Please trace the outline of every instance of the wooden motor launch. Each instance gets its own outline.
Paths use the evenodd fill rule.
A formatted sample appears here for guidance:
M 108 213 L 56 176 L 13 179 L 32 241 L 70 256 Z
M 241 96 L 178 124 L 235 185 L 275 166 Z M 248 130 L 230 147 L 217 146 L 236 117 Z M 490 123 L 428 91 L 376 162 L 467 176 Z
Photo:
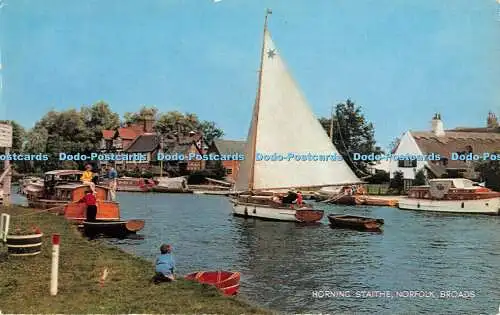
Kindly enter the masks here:
M 268 10 L 265 20 L 257 94 L 245 150 L 245 157 L 240 166 L 234 190 L 241 194 L 232 200 L 235 215 L 265 219 L 300 222 L 316 222 L 322 220 L 323 212 L 308 205 L 303 207 L 272 202 L 271 197 L 261 195 L 266 191 L 278 191 L 291 189 L 314 188 L 362 183 L 343 159 L 306 161 L 294 159 L 273 160 L 265 159 L 256 159 L 257 155 L 280 155 L 286 157 L 291 151 L 301 155 L 341 156 L 314 114 L 299 88 L 289 73 L 281 56 L 272 40 L 267 25 L 268 15 L 272 12 Z M 240 195 L 245 192 L 249 194 Z
M 408 192 L 408 197 L 400 199 L 398 205 L 400 209 L 411 210 L 439 212 L 459 213 L 468 214 L 481 214 L 500 215 L 500 193 L 484 187 L 470 180 L 462 178 L 454 178 L 450 179 L 431 179 L 428 186 L 420 186 L 412 187 Z

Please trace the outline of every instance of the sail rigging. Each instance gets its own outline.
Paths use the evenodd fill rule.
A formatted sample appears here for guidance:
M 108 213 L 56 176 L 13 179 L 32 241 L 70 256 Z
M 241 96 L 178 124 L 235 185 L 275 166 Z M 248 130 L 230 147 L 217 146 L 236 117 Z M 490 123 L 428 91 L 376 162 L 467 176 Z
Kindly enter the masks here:
M 281 189 L 295 187 L 318 187 L 360 183 L 361 181 L 341 158 L 339 153 L 311 109 L 300 89 L 290 74 L 267 28 L 267 13 L 266 15 L 258 87 L 251 125 L 248 134 L 245 159 L 241 164 L 235 187 L 236 191 L 251 190 Z M 261 159 L 266 155 L 285 158 L 281 160 L 269 160 Z M 324 160 L 301 160 L 305 156 Z

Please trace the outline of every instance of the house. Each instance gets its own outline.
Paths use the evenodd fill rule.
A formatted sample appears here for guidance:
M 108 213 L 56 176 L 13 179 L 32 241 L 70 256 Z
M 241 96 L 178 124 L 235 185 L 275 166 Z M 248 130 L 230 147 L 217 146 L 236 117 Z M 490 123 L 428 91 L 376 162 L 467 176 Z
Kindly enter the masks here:
M 489 113 L 486 128 L 457 128 L 449 130 L 444 129 L 440 114 L 436 114 L 432 120 L 432 126 L 431 131 L 408 131 L 404 133 L 397 146 L 392 152 L 393 158 L 390 162 L 390 177 L 394 178 L 394 172 L 401 171 L 404 177 L 405 189 L 411 186 L 416 173 L 420 170 L 424 170 L 427 178 L 439 178 L 443 176 L 460 177 L 475 179 L 477 175 L 474 169 L 475 161 L 459 160 L 469 154 L 482 158 L 484 153 L 492 153 L 500 151 L 500 130 L 497 119 L 493 113 Z M 414 155 L 418 159 L 410 160 L 395 160 L 394 157 L 399 157 L 407 154 Z M 423 160 L 424 156 L 429 160 Z
M 245 152 L 246 141 L 229 140 L 215 139 L 207 150 L 207 155 L 213 154 L 218 155 L 225 155 L 244 154 Z M 225 161 L 221 161 L 223 166 L 226 170 L 227 175 L 226 179 L 234 182 L 238 175 L 240 163 L 242 161 L 236 160 L 227 160 Z M 207 161 L 206 169 L 215 167 L 215 161 Z
M 153 133 L 154 118 L 150 117 L 146 117 L 145 119 L 137 123 L 120 127 L 114 130 L 102 130 L 102 138 L 100 146 L 101 153 L 122 153 L 140 136 L 147 133 L 149 134 Z M 126 167 L 125 164 L 128 162 L 122 161 L 116 161 L 117 168 L 122 169 Z M 101 166 L 104 166 L 108 163 L 105 161 L 101 161 Z
M 144 160 L 127 161 L 125 165 L 125 169 L 130 170 L 151 170 L 152 166 L 157 160 L 157 156 L 160 151 L 161 144 L 160 146 L 161 137 L 155 133 L 144 133 L 144 134 L 137 136 L 133 142 L 124 150 L 125 153 L 132 154 L 141 154 L 147 158 Z
M 201 170 L 205 168 L 206 161 L 196 158 L 189 159 L 189 156 L 200 156 L 206 153 L 208 147 L 205 142 L 202 133 L 191 131 L 189 134 L 180 136 L 176 135 L 166 136 L 162 141 L 162 152 L 166 155 L 175 156 L 173 155 L 183 156 L 185 160 L 178 160 L 166 161 L 164 164 L 164 169 L 170 174 L 174 176 L 185 174 L 189 172 Z

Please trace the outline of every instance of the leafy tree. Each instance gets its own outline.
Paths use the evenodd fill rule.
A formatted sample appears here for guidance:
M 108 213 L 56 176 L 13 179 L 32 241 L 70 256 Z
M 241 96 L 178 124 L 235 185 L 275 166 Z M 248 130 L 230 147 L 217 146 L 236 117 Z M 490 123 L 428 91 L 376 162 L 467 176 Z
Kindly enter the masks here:
M 424 169 L 420 169 L 415 175 L 415 177 L 412 184 L 414 185 L 412 186 L 421 186 L 426 184 L 426 176 L 423 170 Z
M 389 187 L 397 191 L 399 195 L 404 189 L 404 177 L 403 172 L 399 171 L 397 171 L 393 173 L 393 177 L 390 182 L 390 186 Z
M 143 105 L 139 111 L 134 113 L 130 112 L 126 112 L 124 115 L 124 123 L 127 124 L 133 124 L 145 119 L 152 118 L 157 121 L 159 110 L 154 106 L 147 106 Z
M 396 138 L 389 144 L 390 152 L 394 152 L 398 146 L 401 140 L 398 136 L 397 138 Z
M 371 184 L 381 184 L 388 183 L 390 180 L 390 175 L 388 172 L 381 170 L 377 170 L 375 174 L 366 180 Z
M 496 191 L 500 191 L 500 161 L 496 160 L 489 160 L 487 161 L 483 161 L 477 164 L 475 168 L 479 174 L 480 180 L 485 182 L 485 186 Z
M 218 139 L 224 136 L 224 132 L 216 126 L 215 122 L 211 121 L 204 121 L 200 124 L 200 128 L 204 136 L 206 142 L 211 144 L 213 140 Z
M 221 129 L 216 126 L 215 122 L 209 121 L 200 121 L 196 114 L 189 113 L 183 114 L 178 111 L 172 111 L 161 114 L 155 125 L 155 130 L 160 133 L 165 134 L 172 134 L 179 133 L 182 135 L 187 135 L 190 131 L 202 132 L 207 143 L 211 143 L 212 140 L 222 137 L 224 133 Z
M 361 107 L 356 105 L 349 99 L 344 103 L 340 103 L 336 105 L 333 121 L 333 137 L 332 141 L 335 146 L 344 159 L 353 170 L 360 176 L 364 176 L 368 174 L 367 166 L 374 164 L 368 161 L 354 161 L 352 157 L 354 153 L 365 154 L 379 154 L 383 153 L 380 147 L 375 146 L 376 142 L 374 136 L 374 129 L 373 124 L 367 121 L 361 111 Z M 333 119 L 325 118 L 318 119 L 329 135 L 330 129 L 330 124 Z

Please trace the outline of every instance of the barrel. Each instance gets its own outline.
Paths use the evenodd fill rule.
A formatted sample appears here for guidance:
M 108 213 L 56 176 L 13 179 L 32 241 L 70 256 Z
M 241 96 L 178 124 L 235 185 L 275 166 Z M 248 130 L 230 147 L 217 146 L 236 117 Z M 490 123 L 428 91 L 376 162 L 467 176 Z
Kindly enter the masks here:
M 20 235 L 8 235 L 6 242 L 8 250 L 8 254 L 12 256 L 30 256 L 39 254 L 41 251 L 42 242 L 42 238 L 43 234 L 41 232 L 40 234 Z

